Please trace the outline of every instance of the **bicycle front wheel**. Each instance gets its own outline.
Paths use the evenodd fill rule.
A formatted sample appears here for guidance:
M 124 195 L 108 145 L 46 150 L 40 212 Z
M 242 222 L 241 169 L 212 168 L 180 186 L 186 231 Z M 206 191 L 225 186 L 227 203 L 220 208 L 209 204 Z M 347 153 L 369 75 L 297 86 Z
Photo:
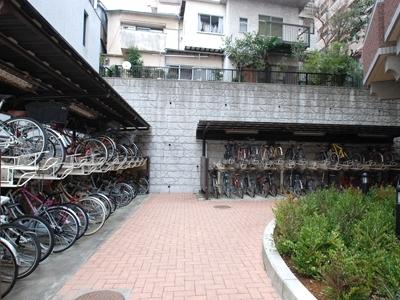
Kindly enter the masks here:
M 4 154 L 11 156 L 29 155 L 20 160 L 22 164 L 31 165 L 37 163 L 43 156 L 44 152 L 47 148 L 48 141 L 48 137 L 46 132 L 43 128 L 41 124 L 34 120 L 29 118 L 17 117 L 19 118 L 13 118 L 5 122 L 12 135 L 14 136 L 15 140 L 7 149 L 7 150 Z
M 5 297 L 11 290 L 15 284 L 17 278 L 18 272 L 17 257 L 16 259 L 17 254 L 16 251 L 8 241 L 4 239 L 0 238 L 0 277 L 1 283 L 0 281 L 1 287 L 0 294 L 1 298 Z
M 18 274 L 16 278 L 20 279 L 25 277 L 32 273 L 37 267 L 39 263 L 41 250 L 40 249 L 40 245 L 33 233 L 31 233 L 25 228 L 16 224 L 9 224 L 5 225 L 2 225 L 0 229 L 3 237 L 10 242 L 12 246 L 16 249 L 17 253 Z
M 97 199 L 96 197 L 90 196 L 91 197 L 86 197 L 82 199 L 79 201 L 80 205 L 84 208 L 87 214 L 89 219 L 89 223 L 88 228 L 85 233 L 85 236 L 91 235 L 95 233 L 104 225 L 106 217 L 106 209 L 104 205 L 101 200 Z
M 79 233 L 79 223 L 74 213 L 69 211 L 66 207 L 55 206 L 45 209 L 40 215 L 50 226 L 54 231 L 55 240 L 55 244 L 53 250 L 54 253 L 58 253 L 64 251 L 69 248 L 74 244 L 78 237 Z
M 17 224 L 25 227 L 28 231 L 33 233 L 36 236 L 41 248 L 41 256 L 40 261 L 44 260 L 52 253 L 54 246 L 54 234 L 53 230 L 44 219 L 34 216 L 21 216 L 14 220 L 13 219 L 13 224 Z
M 79 232 L 78 239 L 82 237 L 86 231 L 88 227 L 89 223 L 89 219 L 87 214 L 83 207 L 75 203 L 63 203 L 62 205 L 67 207 L 68 208 L 73 210 L 78 220 L 79 226 Z

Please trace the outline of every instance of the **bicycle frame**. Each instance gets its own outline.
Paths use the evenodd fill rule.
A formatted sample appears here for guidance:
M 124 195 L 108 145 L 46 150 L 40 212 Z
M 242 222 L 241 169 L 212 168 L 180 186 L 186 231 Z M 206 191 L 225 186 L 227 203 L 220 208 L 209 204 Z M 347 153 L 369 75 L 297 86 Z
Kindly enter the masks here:
M 333 143 L 331 146 L 331 150 L 341 159 L 348 159 L 348 154 L 345 152 L 344 147 L 339 145 L 340 144 Z

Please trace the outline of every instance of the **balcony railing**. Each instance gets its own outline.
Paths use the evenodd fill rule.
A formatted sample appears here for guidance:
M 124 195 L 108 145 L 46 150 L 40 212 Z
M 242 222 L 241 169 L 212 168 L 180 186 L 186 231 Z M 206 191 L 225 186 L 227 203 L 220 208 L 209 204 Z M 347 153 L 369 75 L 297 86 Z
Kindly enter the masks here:
M 166 34 L 162 32 L 140 31 L 125 29 L 121 29 L 121 48 L 128 49 L 132 47 L 136 47 L 140 50 L 153 51 L 158 51 L 156 52 L 164 51 L 166 47 Z
M 100 68 L 101 76 L 106 77 L 139 78 L 165 80 L 182 80 L 205 81 L 234 82 L 272 83 L 281 84 L 308 85 L 336 86 L 353 87 L 357 88 L 361 87 L 361 82 L 355 79 L 350 76 L 324 73 L 294 72 L 290 71 L 277 71 L 267 70 L 263 71 L 251 70 L 221 69 L 199 68 L 177 67 L 132 67 L 131 70 L 123 70 L 121 66 L 114 66 L 113 68 L 103 67 Z
M 293 24 L 276 22 L 268 21 L 263 21 L 259 29 L 259 33 L 266 36 L 275 36 L 281 38 L 284 43 L 290 43 L 288 44 L 299 42 L 303 42 L 308 48 L 310 45 L 310 28 L 307 26 Z

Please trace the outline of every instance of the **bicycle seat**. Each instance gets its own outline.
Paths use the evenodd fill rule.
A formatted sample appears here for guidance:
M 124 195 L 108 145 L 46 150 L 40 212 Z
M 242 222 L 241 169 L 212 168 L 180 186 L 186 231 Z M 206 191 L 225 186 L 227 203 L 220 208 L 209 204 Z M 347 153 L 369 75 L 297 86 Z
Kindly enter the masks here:
M 0 201 L 0 206 L 7 204 L 9 201 L 10 203 L 10 198 L 6 196 L 1 196 Z

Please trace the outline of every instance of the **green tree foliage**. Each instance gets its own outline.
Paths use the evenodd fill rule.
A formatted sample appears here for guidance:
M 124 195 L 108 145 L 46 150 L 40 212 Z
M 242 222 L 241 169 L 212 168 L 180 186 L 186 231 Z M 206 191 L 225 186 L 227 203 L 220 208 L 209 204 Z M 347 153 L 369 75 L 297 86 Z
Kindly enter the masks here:
M 312 51 L 308 53 L 304 61 L 303 69 L 307 72 L 336 74 L 339 75 L 360 76 L 361 68 L 360 64 L 353 58 L 347 54 L 346 46 L 342 43 L 334 42 L 329 47 L 322 51 Z
M 142 61 L 140 53 L 137 47 L 133 47 L 128 49 L 128 54 L 127 59 L 131 64 L 133 66 L 141 66 L 143 65 L 143 61 Z
M 365 197 L 359 190 L 349 189 L 340 192 L 334 189 L 322 190 L 307 195 L 300 199 L 288 199 L 279 203 L 275 211 L 276 223 L 275 238 L 278 251 L 283 255 L 289 256 L 298 272 L 308 277 L 322 280 L 326 285 L 325 295 L 327 299 L 396 299 L 400 291 L 400 243 L 395 234 L 395 203 L 394 199 L 395 191 L 393 187 L 380 188 L 373 188 Z
M 239 70 L 243 68 L 254 68 L 260 70 L 264 70 L 269 65 L 268 61 L 268 57 L 271 52 L 281 46 L 282 42 L 280 38 L 276 37 L 269 37 L 254 33 L 247 33 L 241 38 L 234 39 L 230 36 L 224 40 L 224 49 L 226 54 L 232 62 Z
M 372 6 L 375 0 L 357 0 L 349 7 L 344 7 L 330 16 L 326 10 L 322 5 L 316 8 L 314 15 L 317 20 L 326 28 L 324 34 L 320 34 L 325 46 L 329 46 L 332 42 L 337 41 L 343 42 L 347 46 L 363 38 L 364 31 L 368 22 L 368 8 Z

